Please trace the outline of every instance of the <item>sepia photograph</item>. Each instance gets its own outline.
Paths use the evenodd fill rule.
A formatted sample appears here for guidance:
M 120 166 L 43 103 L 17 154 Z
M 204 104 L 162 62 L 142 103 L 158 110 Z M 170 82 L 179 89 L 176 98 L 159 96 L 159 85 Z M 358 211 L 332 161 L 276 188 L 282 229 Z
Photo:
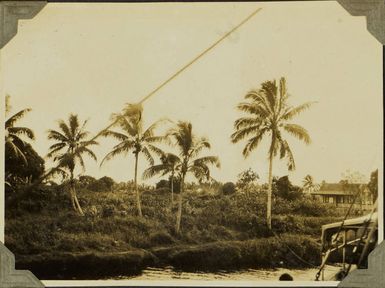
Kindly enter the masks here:
M 46 285 L 68 285 L 90 281 L 95 285 L 179 285 L 263 285 L 285 281 L 322 286 L 340 282 L 354 270 L 368 268 L 368 256 L 383 239 L 383 45 L 368 31 L 365 17 L 354 17 L 336 1 L 256 2 L 48 3 L 31 19 L 19 19 L 14 37 L 1 48 L 0 90 L 4 128 L 1 204 L 1 241 L 15 255 L 16 270 L 29 270 Z

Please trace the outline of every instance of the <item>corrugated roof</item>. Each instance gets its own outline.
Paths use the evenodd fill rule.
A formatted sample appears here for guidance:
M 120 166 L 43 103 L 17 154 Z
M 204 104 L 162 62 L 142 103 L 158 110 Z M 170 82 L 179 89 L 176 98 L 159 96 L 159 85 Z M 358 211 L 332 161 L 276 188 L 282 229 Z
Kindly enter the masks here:
M 312 192 L 309 194 L 318 195 L 340 195 L 351 196 L 355 194 L 354 191 L 340 191 L 342 190 L 338 191 L 339 190 L 335 191 L 321 191 L 322 190 L 318 191 Z

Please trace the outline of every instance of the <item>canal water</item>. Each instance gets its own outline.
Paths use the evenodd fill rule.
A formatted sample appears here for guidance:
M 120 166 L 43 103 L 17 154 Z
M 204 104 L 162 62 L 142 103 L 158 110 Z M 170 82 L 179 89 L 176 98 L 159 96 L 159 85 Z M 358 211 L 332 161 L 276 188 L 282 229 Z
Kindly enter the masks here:
M 170 267 L 164 268 L 148 268 L 144 270 L 141 275 L 130 277 L 120 277 L 114 279 L 125 280 L 201 280 L 228 280 L 251 281 L 278 281 L 280 276 L 284 273 L 290 274 L 294 279 L 294 281 L 311 281 L 315 280 L 315 276 L 318 271 L 317 269 L 286 269 L 282 268 L 274 269 L 248 269 L 233 271 L 220 271 L 212 273 L 204 272 L 187 272 L 177 271 Z M 323 276 L 325 276 L 324 280 L 332 280 L 332 277 L 339 271 L 340 267 L 336 266 L 327 266 Z

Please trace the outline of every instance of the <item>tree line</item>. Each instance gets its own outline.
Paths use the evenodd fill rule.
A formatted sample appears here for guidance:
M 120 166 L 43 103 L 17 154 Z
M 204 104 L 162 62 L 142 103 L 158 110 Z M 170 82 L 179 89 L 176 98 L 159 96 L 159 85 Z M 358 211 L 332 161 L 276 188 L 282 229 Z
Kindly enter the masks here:
M 93 136 L 86 129 L 87 121 L 80 121 L 78 115 L 70 114 L 67 121 L 59 120 L 57 128 L 48 130 L 47 138 L 54 143 L 49 147 L 47 157 L 53 159 L 54 167 L 45 172 L 37 181 L 41 181 L 55 175 L 61 175 L 63 179 L 67 179 L 69 184 L 69 196 L 73 209 L 80 215 L 85 215 L 77 197 L 74 171 L 78 166 L 85 171 L 84 155 L 96 161 L 97 157 L 91 148 L 98 145 L 97 138 L 102 137 L 115 139 L 117 142 L 110 152 L 101 160 L 101 165 L 119 155 L 134 154 L 134 189 L 138 216 L 142 217 L 141 196 L 138 187 L 138 163 L 141 155 L 148 162 L 149 166 L 143 173 L 143 178 L 147 179 L 157 175 L 170 175 L 172 200 L 174 199 L 173 186 L 174 178 L 179 182 L 180 189 L 175 229 L 176 233 L 180 233 L 183 197 L 186 176 L 191 175 L 200 181 L 211 179 L 210 170 L 212 166 L 220 168 L 220 162 L 218 156 L 201 156 L 205 150 L 210 150 L 211 146 L 208 139 L 197 135 L 193 129 L 192 123 L 185 121 L 172 122 L 168 120 L 162 119 L 144 128 L 143 121 L 143 106 L 135 104 L 126 104 L 120 113 L 112 114 L 111 119 L 112 123 L 105 129 Z M 311 142 L 310 137 L 306 129 L 299 125 L 290 122 L 296 116 L 311 106 L 310 102 L 295 107 L 290 105 L 285 78 L 263 82 L 260 88 L 251 90 L 244 96 L 244 101 L 238 104 L 237 109 L 245 114 L 234 122 L 234 133 L 230 136 L 231 142 L 235 143 L 247 139 L 242 154 L 246 158 L 258 147 L 262 139 L 268 138 L 270 143 L 268 155 L 269 167 L 266 225 L 271 229 L 271 207 L 273 159 L 277 156 L 281 159 L 286 158 L 289 170 L 295 170 L 294 156 L 286 139 L 284 133 L 291 135 L 307 144 Z M 17 159 L 21 163 L 27 163 L 26 150 L 29 144 L 23 137 L 33 141 L 35 133 L 29 128 L 14 125 L 32 109 L 28 108 L 20 111 L 7 119 L 5 123 L 5 151 L 13 159 Z M 173 126 L 162 135 L 156 134 L 156 128 L 168 122 Z M 6 97 L 6 113 L 10 113 L 9 97 Z M 172 151 L 165 151 L 159 147 L 160 144 L 168 146 Z M 12 174 L 6 166 L 6 179 L 10 179 Z M 10 181 L 5 183 L 10 186 Z

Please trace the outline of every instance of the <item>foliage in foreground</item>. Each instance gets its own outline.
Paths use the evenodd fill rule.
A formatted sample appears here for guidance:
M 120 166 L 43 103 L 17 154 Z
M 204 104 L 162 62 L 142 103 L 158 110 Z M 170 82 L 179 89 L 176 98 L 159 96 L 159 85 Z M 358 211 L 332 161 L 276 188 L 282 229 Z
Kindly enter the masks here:
M 124 251 L 134 248 L 147 248 L 180 244 L 200 244 L 217 241 L 242 240 L 272 236 L 266 228 L 264 216 L 266 206 L 264 193 L 253 191 L 228 195 L 187 192 L 184 198 L 184 215 L 182 219 L 183 229 L 181 235 L 175 234 L 175 213 L 177 209 L 177 203 L 172 204 L 167 190 L 143 191 L 143 219 L 136 216 L 135 198 L 133 193 L 121 192 L 95 192 L 79 189 L 79 200 L 85 211 L 85 217 L 80 217 L 72 211 L 68 210 L 69 200 L 65 191 L 68 187 L 61 185 L 51 187 L 42 185 L 39 189 L 28 190 L 7 199 L 6 220 L 6 244 L 15 254 L 36 254 L 44 252 L 65 251 L 69 252 L 94 251 Z M 275 198 L 273 228 L 278 233 L 291 233 L 304 234 L 319 239 L 321 225 L 339 220 L 336 210 L 310 199 L 302 199 L 290 202 L 280 198 Z

